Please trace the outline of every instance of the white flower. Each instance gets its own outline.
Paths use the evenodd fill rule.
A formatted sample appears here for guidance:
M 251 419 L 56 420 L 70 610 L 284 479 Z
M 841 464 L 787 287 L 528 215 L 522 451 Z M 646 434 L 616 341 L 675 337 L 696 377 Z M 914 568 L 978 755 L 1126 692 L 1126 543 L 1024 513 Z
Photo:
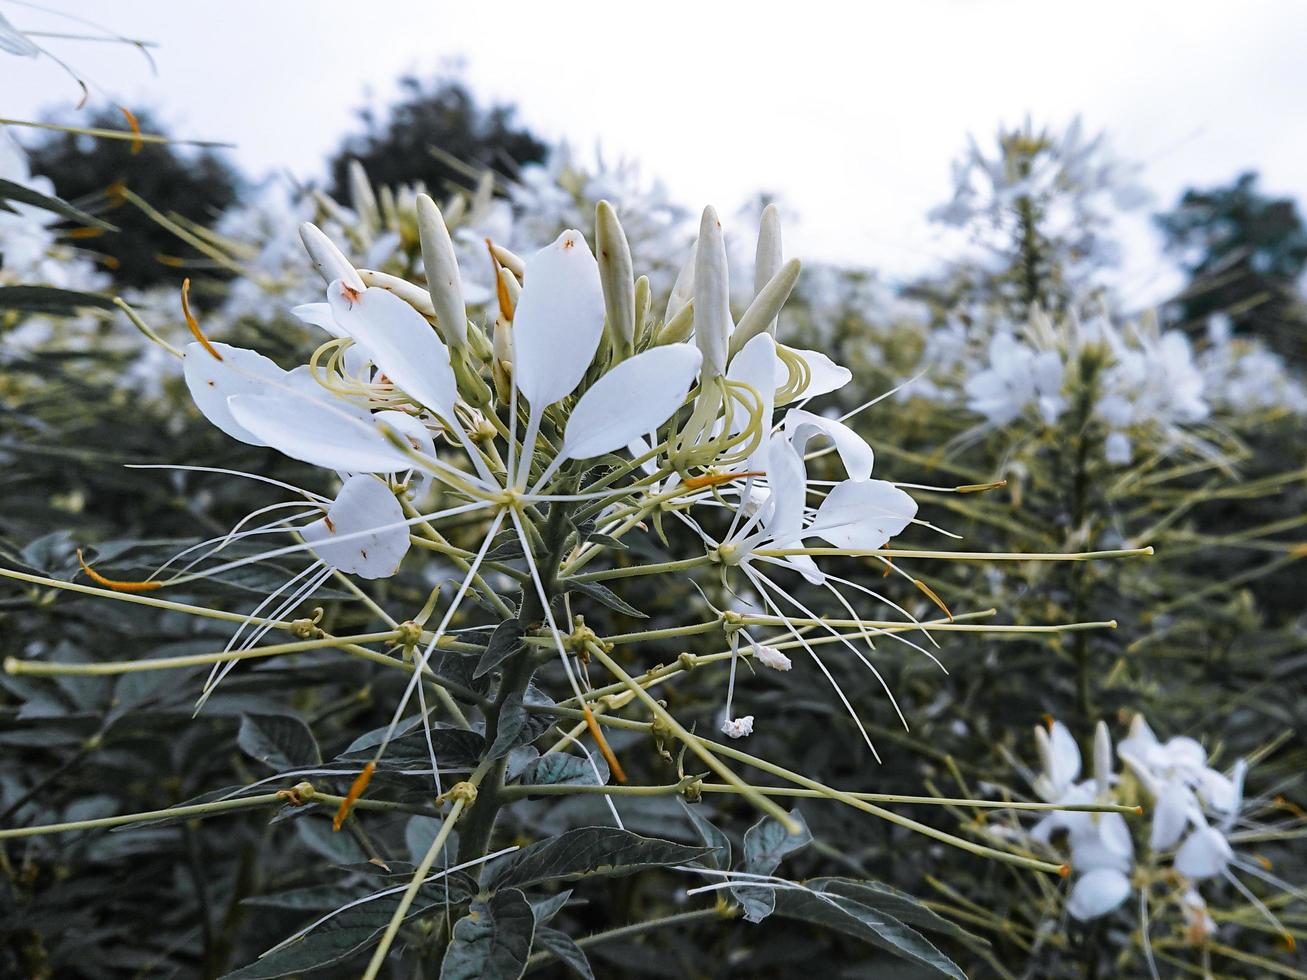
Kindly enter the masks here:
M 1224 834 L 1216 828 L 1205 825 L 1194 830 L 1180 847 L 1175 857 L 1174 866 L 1179 873 L 1193 880 L 1200 880 L 1221 874 L 1233 858 L 1233 851 Z
M 1131 887 L 1128 877 L 1118 869 L 1100 868 L 1088 872 L 1079 878 L 1072 890 L 1066 906 L 1069 914 L 1077 920 L 1084 921 L 1098 918 L 1111 912 L 1123 904 L 1130 894 Z
M 791 659 L 775 647 L 754 642 L 753 647 L 755 659 L 766 667 L 779 671 L 789 671 L 792 667 Z
M 720 730 L 730 738 L 736 739 L 752 735 L 755 716 L 747 715 L 736 719 L 724 719 Z

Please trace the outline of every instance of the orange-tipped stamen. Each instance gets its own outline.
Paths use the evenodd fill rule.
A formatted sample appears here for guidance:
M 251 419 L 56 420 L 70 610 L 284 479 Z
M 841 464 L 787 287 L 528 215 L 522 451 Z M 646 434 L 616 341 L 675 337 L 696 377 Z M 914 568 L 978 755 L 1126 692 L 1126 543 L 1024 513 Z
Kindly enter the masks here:
M 1055 724 L 1055 720 L 1052 714 L 1046 713 L 1041 716 L 1041 717 L 1050 733 L 1052 732 Z
M 500 310 L 501 316 L 505 323 L 512 323 L 515 312 L 511 298 L 508 293 L 507 287 L 500 274 L 502 266 L 495 252 L 492 240 L 486 236 L 485 241 L 490 257 L 494 271 L 498 305 Z
M 587 727 L 597 744 L 610 769 L 612 776 L 620 783 L 626 784 L 627 780 L 625 773 L 597 723 L 588 704 L 583 702 L 582 707 Z
M 688 478 L 683 481 L 683 486 L 691 490 L 695 490 L 713 486 L 718 486 L 741 479 L 751 477 L 761 477 L 767 475 L 761 471 L 745 471 L 747 472 L 711 474 Z
M 950 622 L 954 621 L 954 617 L 949 609 L 936 593 L 925 583 L 919 579 L 912 579 L 914 585 L 936 604 L 946 615 Z
M 1273 870 L 1273 864 L 1270 859 L 1260 854 L 1254 854 L 1253 857 L 1256 862 L 1264 869 L 1269 872 Z
M 196 319 L 192 314 L 189 304 L 189 297 L 190 279 L 186 278 L 183 282 L 181 293 L 181 300 L 182 308 L 188 327 L 198 342 L 218 361 L 224 361 L 222 356 L 202 332 Z
M 1286 948 L 1287 952 L 1292 953 L 1296 952 L 1296 938 L 1291 934 L 1286 932 L 1282 936 L 1283 941 Z
M 83 227 L 70 230 L 64 233 L 69 239 L 82 240 L 99 237 L 104 234 L 104 229 L 96 227 Z
M 340 831 L 354 804 L 366 789 L 375 771 L 376 766 L 374 762 L 369 761 L 351 785 L 346 796 L 342 802 L 333 818 L 333 832 Z
M 1071 868 L 1069 864 L 1064 864 L 1059 867 L 1058 872 L 1059 876 L 1063 878 L 1069 877 L 1071 873 Z
M 118 106 L 119 110 L 125 118 L 133 134 L 133 138 L 130 149 L 132 155 L 139 153 L 144 146 L 144 142 L 142 138 L 142 131 L 137 118 L 133 112 L 124 106 Z
M 188 261 L 182 257 L 170 255 L 163 253 L 156 253 L 154 257 L 157 262 L 171 268 L 184 268 Z
M 133 593 L 152 591 L 161 588 L 164 583 L 159 581 L 133 581 L 109 579 L 96 571 L 85 562 L 81 549 L 77 549 L 76 556 L 83 571 L 94 581 L 98 584 L 115 591 Z

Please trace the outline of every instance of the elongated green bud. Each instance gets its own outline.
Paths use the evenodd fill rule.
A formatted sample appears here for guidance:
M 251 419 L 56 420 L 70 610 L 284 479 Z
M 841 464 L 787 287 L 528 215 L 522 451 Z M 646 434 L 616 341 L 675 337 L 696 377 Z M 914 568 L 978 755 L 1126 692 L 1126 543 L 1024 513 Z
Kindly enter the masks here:
M 648 277 L 642 275 L 636 280 L 634 293 L 635 301 L 635 340 L 637 348 L 643 346 L 647 339 L 650 325 L 649 316 L 652 300 L 651 286 Z
M 327 283 L 339 280 L 346 286 L 359 292 L 363 291 L 365 287 L 356 270 L 340 250 L 317 226 L 310 222 L 304 222 L 299 226 L 301 240 L 315 268 Z
M 381 226 L 381 215 L 376 196 L 364 168 L 358 160 L 349 160 L 348 177 L 351 204 L 365 230 L 370 234 L 375 234 Z
M 450 347 L 461 349 L 466 345 L 467 315 L 461 287 L 461 279 L 452 242 L 442 215 L 430 195 L 417 195 L 416 204 L 419 234 L 427 284 L 441 335 Z
M 774 333 L 777 315 L 787 300 L 799 276 L 801 264 L 796 258 L 782 265 L 772 278 L 759 291 L 739 322 L 730 340 L 730 351 L 731 357 L 754 337 L 764 332 Z
M 668 321 L 655 334 L 654 345 L 659 346 L 667 344 L 684 342 L 688 339 L 694 327 L 694 301 L 690 300 Z
M 729 337 L 732 325 L 729 304 L 729 277 L 723 229 L 714 209 L 709 205 L 703 212 L 696 252 L 694 276 L 694 327 L 696 341 L 703 355 L 702 377 L 709 378 L 719 376 L 725 372 L 727 362 Z
M 635 324 L 635 288 L 633 264 L 629 245 L 614 208 L 605 200 L 601 200 L 596 206 L 596 257 L 599 267 L 606 314 L 606 325 L 615 363 L 630 357 L 634 350 Z
M 755 259 L 755 293 L 760 292 L 779 270 L 783 260 L 781 231 L 779 210 L 775 204 L 769 204 L 762 210 Z
M 358 274 L 365 286 L 381 288 L 393 293 L 413 307 L 426 318 L 434 319 L 436 315 L 430 295 L 426 289 L 399 277 L 369 269 L 358 269 Z

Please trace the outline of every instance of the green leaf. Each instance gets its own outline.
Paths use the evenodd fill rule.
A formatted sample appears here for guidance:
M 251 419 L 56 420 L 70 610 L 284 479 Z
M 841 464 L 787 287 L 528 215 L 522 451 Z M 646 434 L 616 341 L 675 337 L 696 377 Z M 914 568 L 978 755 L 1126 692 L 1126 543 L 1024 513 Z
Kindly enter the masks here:
M 570 898 L 573 890 L 567 889 L 546 898 L 531 900 L 532 907 L 536 922 L 537 928 L 545 925 L 559 912 Z
M 468 913 L 454 925 L 452 940 L 443 959 L 440 980 L 516 980 L 524 974 L 535 931 L 535 917 L 523 892 L 514 887 L 497 892 L 486 901 L 475 900 Z
M 255 907 L 318 911 L 328 911 L 338 908 L 360 896 L 357 888 L 345 888 L 334 885 L 316 885 L 271 894 L 250 896 L 241 900 L 242 905 Z
M 481 656 L 473 673 L 473 678 L 479 678 L 490 672 L 520 649 L 523 632 L 521 624 L 516 618 L 502 621 L 495 629 L 488 644 Z
M 593 766 L 587 759 L 558 752 L 553 752 L 538 758 L 525 768 L 520 778 L 522 785 L 605 785 L 609 774 L 606 762 L 601 758 L 595 759 Z
M 431 744 L 442 769 L 470 769 L 476 766 L 485 748 L 485 740 L 478 732 L 435 725 L 431 731 Z M 419 728 L 392 740 L 378 765 L 378 769 L 430 768 L 430 755 L 425 732 Z M 380 728 L 376 733 L 370 733 L 357 739 L 336 761 L 357 763 L 371 760 L 385 730 Z
M 487 887 L 527 886 L 541 882 L 592 875 L 620 876 L 648 868 L 671 866 L 692 862 L 702 857 L 707 849 L 655 838 L 644 837 L 624 830 L 606 827 L 589 827 L 574 829 L 528 846 L 488 866 L 485 878 Z
M 723 870 L 729 869 L 731 862 L 732 848 L 730 840 L 725 833 L 709 821 L 700 811 L 698 806 L 691 806 L 681 799 L 681 805 L 702 840 L 709 850 L 699 862 L 710 869 Z
M 817 893 L 801 889 L 782 889 L 773 891 L 775 911 L 778 915 L 833 929 L 950 977 L 967 980 L 961 969 L 918 932 L 888 913 L 876 910 L 839 895 Z
M 38 208 L 61 216 L 87 226 L 107 231 L 119 231 L 115 226 L 95 217 L 56 197 L 43 194 L 27 186 L 5 179 L 0 179 L 0 207 L 10 201 Z
M 609 588 L 598 582 L 578 582 L 574 580 L 564 580 L 562 586 L 566 589 L 579 592 L 626 616 L 642 619 L 647 619 L 647 615 L 629 604 Z
M 116 308 L 112 297 L 96 294 L 45 286 L 14 285 L 0 287 L 0 310 L 16 310 L 24 312 L 57 315 L 72 315 L 85 308 L 112 310 Z
M 758 875 L 772 875 L 785 856 L 807 845 L 813 838 L 799 810 L 795 809 L 790 815 L 801 824 L 801 833 L 790 835 L 779 822 L 769 817 L 764 817 L 746 832 L 743 843 L 743 871 Z M 745 920 L 759 923 L 775 908 L 776 889 L 740 885 L 732 888 L 732 893 L 745 909 Z
M 247 754 L 279 771 L 309 768 L 322 764 L 320 750 L 308 726 L 302 720 L 290 715 L 269 715 L 243 714 L 237 739 L 239 747 Z
M 805 883 L 813 890 L 843 896 L 879 912 L 884 912 L 911 926 L 940 933 L 966 942 L 989 945 L 988 941 L 964 929 L 955 923 L 942 917 L 912 896 L 881 882 L 832 877 L 814 879 Z
M 535 939 L 538 945 L 550 953 L 574 972 L 587 980 L 594 980 L 594 975 L 585 953 L 578 944 L 563 932 L 549 927 L 537 928 Z
M 324 922 L 301 938 L 226 976 L 222 980 L 265 980 L 299 974 L 340 963 L 370 946 L 379 939 L 399 905 L 402 895 L 388 896 L 354 907 Z M 410 919 L 444 905 L 443 900 L 422 900 L 420 896 L 405 919 Z
M 416 864 L 421 863 L 425 857 L 436 837 L 443 823 L 441 819 L 432 816 L 414 815 L 407 823 L 405 827 L 405 839 L 406 849 L 411 860 Z
M 487 758 L 497 759 L 505 755 L 516 746 L 530 740 L 531 732 L 530 717 L 523 703 L 523 695 L 518 692 L 511 692 L 500 707 L 495 739 L 490 748 Z

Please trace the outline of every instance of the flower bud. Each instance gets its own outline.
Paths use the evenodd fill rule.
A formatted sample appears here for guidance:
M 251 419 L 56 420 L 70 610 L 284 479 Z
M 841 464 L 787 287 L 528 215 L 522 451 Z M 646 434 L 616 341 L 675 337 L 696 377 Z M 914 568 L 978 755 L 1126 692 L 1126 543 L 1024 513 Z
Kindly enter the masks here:
M 615 362 L 626 359 L 634 352 L 635 316 L 635 287 L 633 265 L 629 244 L 614 209 L 609 202 L 601 200 L 596 207 L 596 248 L 606 313 L 606 327 Z
M 354 267 L 337 247 L 317 226 L 310 222 L 305 222 L 300 225 L 300 234 L 301 240 L 315 268 L 327 284 L 339 280 L 346 286 L 360 293 L 366 288 Z
M 726 372 L 729 338 L 732 325 L 729 304 L 729 276 L 723 230 L 714 209 L 709 205 L 702 215 L 694 269 L 694 326 L 696 341 L 704 357 L 702 371 L 705 378 L 716 377 Z
M 1093 764 L 1094 768 L 1094 776 L 1099 797 L 1105 799 L 1109 796 L 1112 771 L 1112 739 L 1105 723 L 1100 719 L 1095 729 Z
M 739 322 L 730 340 L 730 353 L 733 355 L 755 336 L 765 331 L 775 337 L 777 315 L 787 300 L 800 274 L 800 260 L 794 259 L 783 264 L 773 277 L 763 285 Z
M 456 255 L 444 219 L 434 202 L 428 195 L 422 194 L 416 198 L 418 228 L 427 283 L 441 336 L 450 347 L 460 349 L 466 345 L 467 318 Z
M 756 660 L 764 666 L 779 671 L 789 671 L 792 667 L 792 662 L 789 657 L 773 646 L 755 643 L 753 649 Z
M 376 198 L 366 172 L 360 162 L 352 159 L 348 166 L 348 178 L 351 204 L 366 233 L 370 236 L 376 234 L 381 225 L 381 215 Z
M 763 288 L 776 274 L 780 269 L 783 261 L 780 219 L 780 212 L 775 204 L 769 204 L 762 211 L 755 258 L 755 295 L 761 292 Z M 775 337 L 774 324 L 769 331 Z
M 643 346 L 648 334 L 650 326 L 649 319 L 652 298 L 651 287 L 648 277 L 642 275 L 635 282 L 635 340 L 637 348 Z
M 754 716 L 748 715 L 737 719 L 726 719 L 722 724 L 720 730 L 730 738 L 737 739 L 751 735 L 753 731 Z

